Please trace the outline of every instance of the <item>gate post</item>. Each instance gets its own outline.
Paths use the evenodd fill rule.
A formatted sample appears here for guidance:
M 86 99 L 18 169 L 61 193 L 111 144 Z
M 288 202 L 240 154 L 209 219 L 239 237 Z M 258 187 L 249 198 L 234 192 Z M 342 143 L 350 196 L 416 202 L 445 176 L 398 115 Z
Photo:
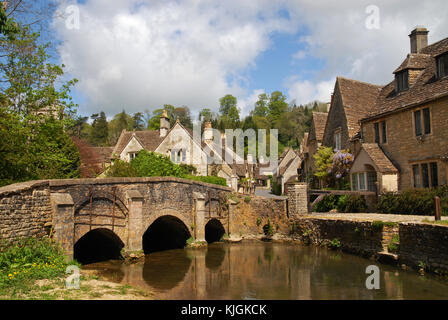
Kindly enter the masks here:
M 294 217 L 306 215 L 309 213 L 309 206 L 308 187 L 308 183 L 298 183 L 294 184 L 289 184 L 287 189 L 288 199 L 288 210 L 290 217 Z
M 127 251 L 138 251 L 143 249 L 142 244 L 142 236 L 143 214 L 143 210 L 142 210 L 144 198 L 138 190 L 129 190 L 125 193 L 128 200 L 128 211 L 129 209 L 128 218 L 128 228 Z
M 54 231 L 54 239 L 61 243 L 63 249 L 68 256 L 72 259 L 74 251 L 74 203 L 72 198 L 70 194 L 66 193 L 51 193 L 51 203 L 53 211 L 53 216 L 52 223 Z
M 194 231 L 195 235 L 195 241 L 205 241 L 205 196 L 203 193 L 197 192 L 193 192 L 193 196 L 196 202 L 195 213 L 195 221 L 194 225 L 195 229 Z

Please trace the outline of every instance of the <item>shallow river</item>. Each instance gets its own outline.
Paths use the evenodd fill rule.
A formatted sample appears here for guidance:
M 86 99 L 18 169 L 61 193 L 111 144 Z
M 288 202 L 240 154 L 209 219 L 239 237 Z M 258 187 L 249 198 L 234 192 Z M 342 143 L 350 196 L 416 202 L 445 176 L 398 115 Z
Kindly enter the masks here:
M 429 275 L 421 276 L 414 271 L 404 271 L 392 266 L 384 265 L 353 255 L 310 246 L 306 247 L 290 244 L 278 243 L 245 242 L 236 244 L 213 243 L 204 249 L 180 249 L 157 252 L 147 255 L 144 262 L 129 265 L 119 261 L 109 261 L 86 265 L 83 269 L 94 269 L 100 272 L 101 276 L 109 280 L 133 286 L 154 293 L 156 299 L 448 299 L 448 282 Z M 380 290 L 367 290 L 365 283 L 367 278 L 366 267 L 375 263 L 380 269 Z

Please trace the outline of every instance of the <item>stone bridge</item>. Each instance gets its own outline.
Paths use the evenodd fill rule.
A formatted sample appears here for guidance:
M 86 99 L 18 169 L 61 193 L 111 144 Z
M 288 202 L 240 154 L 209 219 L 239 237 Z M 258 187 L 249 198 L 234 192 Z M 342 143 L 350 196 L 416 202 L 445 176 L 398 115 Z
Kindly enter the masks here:
M 189 180 L 171 177 L 152 177 L 148 178 L 119 178 L 54 180 L 32 181 L 8 186 L 0 188 L 0 239 L 13 240 L 23 237 L 35 236 L 39 237 L 48 235 L 59 241 L 67 253 L 83 263 L 120 256 L 120 250 L 149 252 L 183 247 L 188 239 L 211 242 L 219 240 L 225 234 L 238 237 L 251 236 L 263 236 L 263 226 L 270 224 L 277 234 L 285 234 L 289 232 L 288 221 L 291 210 L 286 199 L 269 199 L 255 196 L 232 193 L 230 188 Z

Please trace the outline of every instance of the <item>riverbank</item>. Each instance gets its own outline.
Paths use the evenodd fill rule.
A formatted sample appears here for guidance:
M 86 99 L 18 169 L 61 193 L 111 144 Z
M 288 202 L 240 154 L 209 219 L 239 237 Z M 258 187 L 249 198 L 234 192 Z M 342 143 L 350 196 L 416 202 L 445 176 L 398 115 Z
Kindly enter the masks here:
M 65 278 L 45 279 L 36 280 L 26 286 L 5 288 L 0 291 L 0 300 L 146 300 L 153 299 L 150 293 L 140 290 L 126 284 L 120 284 L 103 279 L 91 270 L 81 270 L 80 284 L 79 289 L 67 289 L 65 283 Z
M 442 221 L 434 221 L 434 217 L 380 214 L 328 214 L 315 213 L 291 220 L 291 237 L 304 243 L 330 247 L 382 262 L 416 270 L 422 273 L 427 272 L 439 275 L 448 276 L 448 219 L 444 216 Z

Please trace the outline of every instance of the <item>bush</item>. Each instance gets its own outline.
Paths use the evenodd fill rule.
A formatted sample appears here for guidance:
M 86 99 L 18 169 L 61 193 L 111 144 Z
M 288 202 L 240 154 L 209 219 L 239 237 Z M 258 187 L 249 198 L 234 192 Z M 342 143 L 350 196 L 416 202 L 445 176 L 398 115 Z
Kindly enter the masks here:
M 357 213 L 366 212 L 367 210 L 367 205 L 366 201 L 364 197 L 360 195 L 345 195 L 340 197 L 338 202 L 338 206 L 337 208 L 339 212 L 352 213 Z
M 328 212 L 334 209 L 337 209 L 338 201 L 340 196 L 336 195 L 326 195 L 321 201 L 317 203 L 313 210 L 316 212 Z
M 129 163 L 118 159 L 117 158 L 114 162 L 106 172 L 106 176 L 109 177 L 138 177 L 139 175 L 135 168 Z
M 379 200 L 377 208 L 378 212 L 384 213 L 397 214 L 422 215 L 434 215 L 434 197 L 439 196 L 441 200 L 442 215 L 448 215 L 448 186 L 441 186 L 441 187 L 430 189 L 408 189 L 398 194 L 396 193 L 386 193 L 382 194 Z
M 70 264 L 66 262 L 66 258 L 62 249 L 59 244 L 50 239 L 42 239 L 28 238 L 30 239 L 20 240 L 12 245 L 3 244 L 0 248 L 0 288 L 8 287 L 16 285 L 22 285 L 24 281 L 38 279 L 49 279 L 64 275 L 66 267 Z
M 225 178 L 218 177 L 212 176 L 198 176 L 188 175 L 184 175 L 181 177 L 186 179 L 198 181 L 224 186 L 227 186 L 227 182 Z
M 281 188 L 281 184 L 279 184 L 274 180 L 273 179 L 271 186 L 271 190 L 272 194 L 280 196 L 282 195 Z
M 141 177 L 164 176 L 182 177 L 183 171 L 180 166 L 172 162 L 169 157 L 155 152 L 149 152 L 145 150 L 141 150 L 135 158 L 131 162 L 132 168 L 133 166 Z

